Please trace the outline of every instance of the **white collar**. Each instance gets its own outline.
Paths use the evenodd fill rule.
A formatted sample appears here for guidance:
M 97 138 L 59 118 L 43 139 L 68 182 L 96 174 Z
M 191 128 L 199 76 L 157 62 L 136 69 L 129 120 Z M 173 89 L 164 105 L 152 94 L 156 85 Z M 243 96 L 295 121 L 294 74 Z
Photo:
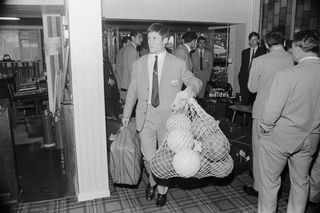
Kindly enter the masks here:
M 189 45 L 185 44 L 184 45 L 187 49 L 190 54 L 191 49 Z
M 305 57 L 301 59 L 300 59 L 298 63 L 299 63 L 305 60 L 310 59 L 320 59 L 319 57 L 315 56 L 307 56 L 309 57 Z
M 164 58 L 166 54 L 166 50 L 163 51 L 157 54 L 152 53 L 152 55 L 150 52 L 149 57 L 153 57 L 153 58 L 157 55 L 158 56 L 158 60 L 160 60 Z
M 131 42 L 132 45 L 136 48 L 137 48 L 137 45 L 133 42 Z

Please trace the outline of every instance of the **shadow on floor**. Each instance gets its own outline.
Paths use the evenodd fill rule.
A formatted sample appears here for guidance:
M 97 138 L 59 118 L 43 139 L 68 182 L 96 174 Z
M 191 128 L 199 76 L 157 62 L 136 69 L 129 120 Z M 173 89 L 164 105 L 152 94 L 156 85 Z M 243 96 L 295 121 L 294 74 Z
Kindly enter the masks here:
M 59 198 L 65 196 L 66 192 L 66 180 L 65 175 L 62 169 L 61 160 L 61 150 L 53 148 L 42 148 L 40 143 L 35 143 L 31 144 L 15 145 L 16 163 L 16 170 L 20 185 L 21 193 L 20 202 L 29 202 Z

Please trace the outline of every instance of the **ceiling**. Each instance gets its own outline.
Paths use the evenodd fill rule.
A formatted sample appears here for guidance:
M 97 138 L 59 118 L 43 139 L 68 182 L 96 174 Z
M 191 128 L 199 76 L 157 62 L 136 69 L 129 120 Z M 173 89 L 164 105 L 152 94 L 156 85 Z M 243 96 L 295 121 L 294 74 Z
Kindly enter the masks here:
M 18 21 L 8 21 L 0 20 L 0 25 L 31 25 L 42 26 L 42 14 L 62 14 L 63 12 L 63 5 L 9 5 L 1 4 L 0 15 L 2 17 L 18 17 L 22 19 Z

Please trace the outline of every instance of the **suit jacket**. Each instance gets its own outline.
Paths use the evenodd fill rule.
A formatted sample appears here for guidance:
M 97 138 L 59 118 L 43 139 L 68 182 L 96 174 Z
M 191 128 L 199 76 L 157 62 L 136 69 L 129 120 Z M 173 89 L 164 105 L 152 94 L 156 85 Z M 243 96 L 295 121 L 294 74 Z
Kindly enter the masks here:
M 242 85 L 247 86 L 248 79 L 249 75 L 250 55 L 250 48 L 247 48 L 242 51 L 241 65 L 240 70 L 238 77 L 240 86 L 241 87 Z M 261 47 L 258 47 L 253 58 L 260 56 L 266 53 Z
M 310 150 L 314 152 L 315 151 L 319 141 L 320 127 L 320 76 L 320 60 L 310 58 L 302 61 L 297 65 L 278 72 L 275 77 L 271 87 L 269 96 L 265 104 L 264 111 L 262 115 L 262 125 L 271 130 L 267 136 L 275 143 L 289 152 L 293 152 L 295 150 L 306 140 L 310 140 Z
M 130 43 L 124 48 L 123 55 L 123 72 L 121 80 L 121 88 L 126 89 L 128 89 L 131 77 L 132 69 L 133 62 L 139 58 L 139 55 L 137 51 L 135 46 L 131 43 Z
M 121 81 L 123 74 L 123 57 L 124 47 L 120 49 L 116 57 L 116 67 L 115 76 L 117 80 L 119 89 L 120 89 Z
M 173 55 L 174 55 L 181 59 L 185 61 L 187 69 L 191 71 L 192 71 L 193 66 L 192 63 L 189 52 L 188 51 L 187 47 L 183 44 L 181 45 L 173 51 Z
M 194 75 L 202 81 L 202 85 L 203 85 L 201 90 L 199 93 L 199 98 L 203 98 L 206 90 L 206 85 L 210 78 L 212 71 L 213 61 L 213 57 L 212 53 L 208 50 L 204 49 L 203 51 L 202 62 L 202 66 L 203 70 L 200 70 L 200 55 L 199 50 L 198 48 L 191 52 L 191 59 L 193 67 L 193 71 Z
M 257 95 L 253 105 L 252 117 L 257 119 L 261 119 L 261 117 L 264 107 L 265 102 L 269 95 L 269 91 L 275 75 L 277 72 L 286 68 L 293 66 L 293 59 L 291 54 L 287 52 L 282 48 L 280 49 L 275 49 L 268 53 L 264 55 L 258 57 L 253 60 L 249 76 L 248 87 L 249 91 L 253 93 L 257 93 Z
M 195 78 L 193 74 L 187 69 L 184 61 L 174 56 L 169 53 L 166 53 L 162 70 L 159 88 L 159 98 L 160 102 L 158 109 L 165 120 L 170 116 L 171 112 L 171 106 L 175 98 L 177 93 L 181 91 L 182 82 L 192 89 L 196 94 L 200 91 L 202 82 L 199 79 Z M 136 118 L 137 130 L 140 131 L 143 127 L 148 107 L 149 89 L 151 89 L 149 84 L 148 63 L 148 56 L 150 55 L 146 55 L 134 62 L 133 67 L 133 71 L 130 84 L 128 91 L 124 110 L 123 117 L 130 118 L 134 105 L 138 99 L 136 110 Z

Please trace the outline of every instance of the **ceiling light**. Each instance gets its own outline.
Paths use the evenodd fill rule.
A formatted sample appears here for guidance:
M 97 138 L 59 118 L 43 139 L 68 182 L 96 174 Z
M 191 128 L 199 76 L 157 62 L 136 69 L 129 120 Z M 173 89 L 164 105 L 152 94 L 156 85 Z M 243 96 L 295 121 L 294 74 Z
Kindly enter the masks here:
M 20 18 L 16 17 L 0 17 L 0 20 L 20 20 Z

